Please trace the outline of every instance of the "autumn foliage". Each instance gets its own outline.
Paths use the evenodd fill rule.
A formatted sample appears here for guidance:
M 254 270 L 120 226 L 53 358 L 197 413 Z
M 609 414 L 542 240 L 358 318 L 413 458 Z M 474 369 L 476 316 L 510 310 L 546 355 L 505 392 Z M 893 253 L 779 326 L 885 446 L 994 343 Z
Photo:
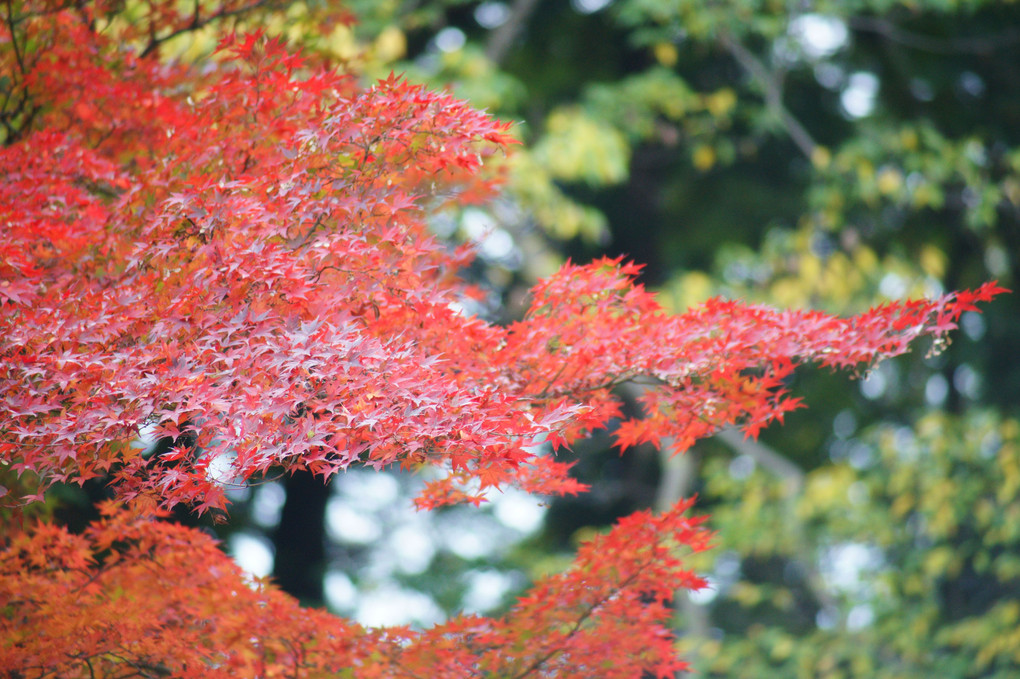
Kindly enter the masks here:
M 583 491 L 551 451 L 610 424 L 621 447 L 668 438 L 680 450 L 728 425 L 752 434 L 798 405 L 783 385 L 800 362 L 859 369 L 903 352 L 923 334 L 941 341 L 964 311 L 1002 291 L 993 284 L 931 300 L 890 304 L 849 319 L 715 300 L 679 316 L 667 315 L 635 280 L 640 268 L 615 259 L 568 266 L 536 286 L 524 319 L 504 328 L 459 311 L 476 292 L 459 274 L 472 254 L 439 241 L 428 230 L 429 215 L 488 196 L 492 181 L 479 171 L 484 158 L 513 143 L 505 125 L 453 98 L 392 76 L 371 86 L 260 34 L 225 35 L 213 60 L 201 67 L 161 60 L 159 47 L 173 34 L 254 8 L 230 2 L 182 16 L 173 3 L 149 2 L 141 19 L 113 22 L 123 5 L 32 0 L 4 5 L 0 57 L 4 68 L 0 200 L 0 447 L 10 507 L 41 498 L 51 483 L 107 478 L 120 498 L 81 536 L 42 523 L 20 530 L 10 521 L 0 557 L 0 667 L 17 676 L 547 676 L 608 677 L 669 676 L 682 667 L 665 626 L 674 590 L 703 585 L 679 560 L 684 551 L 705 549 L 708 535 L 686 513 L 688 501 L 659 516 L 639 512 L 581 549 L 571 570 L 542 581 L 503 619 L 460 617 L 427 631 L 371 630 L 299 606 L 267 583 L 251 585 L 204 534 L 156 519 L 179 503 L 201 512 L 226 510 L 224 489 L 275 472 L 308 469 L 327 479 L 353 465 L 437 470 L 418 502 L 425 509 L 452 502 L 481 502 L 487 488 L 512 485 L 546 495 Z M 614 387 L 643 384 L 644 418 L 622 421 Z M 157 457 L 136 443 L 142 429 L 182 443 Z
M 0 667 L 16 670 L 15 676 L 170 676 L 203 677 L 350 676 L 355 677 L 580 676 L 629 677 L 640 667 L 680 668 L 662 621 L 675 587 L 700 587 L 703 581 L 683 569 L 676 550 L 680 545 L 702 550 L 707 534 L 682 515 L 689 503 L 656 517 L 641 513 L 627 518 L 613 532 L 583 546 L 571 571 L 543 580 L 501 620 L 463 616 L 419 634 L 403 627 L 369 631 L 321 611 L 300 608 L 295 600 L 264 583 L 249 585 L 236 565 L 204 533 L 126 512 L 112 504 L 104 508 L 106 516 L 79 537 L 46 525 L 12 539 L 0 558 L 0 599 L 6 607 L 0 622 Z

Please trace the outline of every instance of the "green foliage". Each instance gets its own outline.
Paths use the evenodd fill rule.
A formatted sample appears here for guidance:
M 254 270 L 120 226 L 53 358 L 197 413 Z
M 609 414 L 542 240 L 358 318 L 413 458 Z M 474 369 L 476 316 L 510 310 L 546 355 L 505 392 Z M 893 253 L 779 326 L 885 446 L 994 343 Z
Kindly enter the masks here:
M 1013 677 L 1020 663 L 1018 627 L 1020 608 L 1020 422 L 977 409 L 962 417 L 932 411 L 913 428 L 880 423 L 864 431 L 851 445 L 859 446 L 847 461 L 819 467 L 794 483 L 778 483 L 773 475 L 759 468 L 744 479 L 735 478 L 724 457 L 717 458 L 706 467 L 706 499 L 712 503 L 720 550 L 749 555 L 757 564 L 770 563 L 780 571 L 764 582 L 720 579 L 717 607 L 747 622 L 773 616 L 774 624 L 750 623 L 744 635 L 727 635 L 720 641 L 704 641 L 698 648 L 699 668 L 707 676 L 746 677 L 764 676 Z M 807 634 L 790 628 L 798 607 L 816 610 L 821 624 Z

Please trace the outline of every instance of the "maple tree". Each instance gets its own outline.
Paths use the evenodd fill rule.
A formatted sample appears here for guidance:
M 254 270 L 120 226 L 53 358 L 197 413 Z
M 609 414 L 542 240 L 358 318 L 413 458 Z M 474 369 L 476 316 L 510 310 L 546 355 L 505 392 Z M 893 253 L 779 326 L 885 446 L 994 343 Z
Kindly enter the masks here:
M 107 478 L 119 497 L 82 536 L 39 522 L 22 531 L 10 520 L 0 561 L 0 665 L 19 676 L 275 676 L 330 672 L 360 676 L 669 676 L 682 667 L 665 624 L 673 591 L 705 584 L 683 566 L 682 554 L 707 547 L 708 537 L 685 500 L 663 514 L 637 513 L 582 547 L 571 570 L 542 580 L 503 618 L 459 617 L 429 630 L 369 630 L 298 606 L 267 583 L 247 584 L 238 569 L 200 532 L 156 520 L 179 503 L 201 512 L 226 510 L 225 489 L 281 471 L 309 470 L 327 479 L 352 465 L 433 470 L 419 506 L 482 501 L 488 489 L 511 485 L 545 495 L 584 491 L 552 452 L 612 423 L 620 446 L 671 438 L 679 451 L 729 425 L 752 435 L 799 404 L 783 386 L 798 363 L 864 369 L 926 335 L 941 343 L 963 312 L 1003 291 L 995 284 L 930 300 L 888 304 L 848 319 L 716 299 L 680 315 L 667 315 L 635 279 L 641 269 L 618 259 L 568 265 L 536 286 L 524 318 L 504 328 L 460 311 L 477 292 L 458 273 L 472 259 L 469 248 L 450 248 L 429 233 L 428 215 L 488 196 L 493 180 L 478 171 L 485 157 L 513 144 L 506 125 L 454 98 L 391 76 L 369 87 L 262 34 L 224 34 L 216 59 L 202 67 L 159 60 L 159 46 L 175 34 L 258 6 L 226 3 L 182 16 L 174 3 L 146 2 L 143 20 L 115 23 L 124 6 L 37 1 L 6 4 L 1 53 L 5 70 L 0 205 L 6 233 L 0 244 L 0 449 L 9 506 L 41 499 L 51 483 Z M 644 418 L 623 420 L 613 389 L 629 382 L 643 385 Z M 142 430 L 178 444 L 158 456 L 136 444 Z

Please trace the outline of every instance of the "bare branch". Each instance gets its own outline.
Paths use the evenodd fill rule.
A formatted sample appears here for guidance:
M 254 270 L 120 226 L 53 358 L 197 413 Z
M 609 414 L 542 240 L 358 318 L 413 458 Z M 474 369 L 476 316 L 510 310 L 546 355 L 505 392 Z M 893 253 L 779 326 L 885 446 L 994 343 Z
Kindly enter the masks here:
M 801 468 L 774 449 L 758 441 L 745 438 L 741 433 L 731 427 L 717 432 L 718 439 L 738 453 L 748 455 L 763 467 L 786 481 L 787 487 L 786 503 L 789 509 L 790 528 L 799 543 L 804 543 L 804 525 L 793 510 L 793 504 L 803 486 L 805 474 Z M 805 584 L 814 597 L 823 607 L 834 610 L 838 609 L 838 601 L 828 590 L 811 553 L 795 557 L 806 573 Z
M 664 438 L 659 453 L 662 472 L 656 493 L 654 507 L 657 512 L 664 512 L 690 493 L 697 471 L 697 456 L 694 450 L 690 450 L 683 454 L 675 454 L 672 440 Z M 682 616 L 687 634 L 698 639 L 707 639 L 710 627 L 707 607 L 692 600 L 687 590 L 676 590 L 674 597 L 674 601 Z
M 798 466 L 773 448 L 764 444 L 759 441 L 745 438 L 740 432 L 732 428 L 726 428 L 716 434 L 717 438 L 737 453 L 749 455 L 756 463 L 783 479 L 791 482 L 791 493 L 795 493 L 803 486 L 804 473 Z
M 485 49 L 486 56 L 493 62 L 497 64 L 502 63 L 514 41 L 525 27 L 528 19 L 538 4 L 539 0 L 516 0 L 513 5 L 506 21 L 493 31 L 488 38 Z
M 889 21 L 873 17 L 853 17 L 848 20 L 849 27 L 858 31 L 875 33 L 889 40 L 914 49 L 939 54 L 959 54 L 963 53 L 985 55 L 1007 46 L 1020 43 L 1020 30 L 1012 29 L 993 35 L 969 37 L 940 38 L 907 31 Z
M 721 43 L 725 48 L 763 90 L 767 109 L 778 118 L 794 143 L 809 160 L 813 158 L 818 145 L 808 131 L 792 113 L 788 110 L 783 102 L 783 89 L 780 74 L 767 68 L 764 63 L 744 46 L 727 35 L 722 35 Z
M 140 57 L 146 57 L 155 51 L 165 42 L 181 34 L 198 30 L 206 25 L 218 20 L 241 15 L 270 4 L 270 0 L 257 0 L 250 4 L 230 10 L 220 10 L 207 17 L 200 19 L 198 6 L 195 7 L 192 19 L 188 24 L 161 36 L 152 35 L 148 45 L 140 52 Z

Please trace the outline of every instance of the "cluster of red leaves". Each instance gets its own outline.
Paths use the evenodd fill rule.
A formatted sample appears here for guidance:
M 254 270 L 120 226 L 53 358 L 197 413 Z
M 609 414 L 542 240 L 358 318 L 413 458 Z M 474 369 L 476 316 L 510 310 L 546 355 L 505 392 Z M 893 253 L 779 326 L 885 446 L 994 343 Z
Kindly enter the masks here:
M 705 583 L 681 566 L 680 549 L 705 549 L 708 535 L 683 514 L 691 503 L 685 502 L 656 517 L 641 512 L 624 520 L 610 532 L 583 546 L 572 569 L 542 581 L 502 619 L 461 616 L 421 633 L 404 628 L 369 631 L 320 611 L 304 609 L 268 584 L 247 582 L 237 566 L 203 533 L 106 505 L 103 518 L 78 536 L 44 524 L 14 538 L 0 556 L 0 667 L 21 677 L 261 677 L 330 676 L 366 678 L 415 677 L 638 677 L 643 671 L 670 678 L 685 665 L 676 658 L 670 633 L 662 624 L 669 618 L 668 604 L 677 588 L 701 588 Z
M 171 2 L 153 1 L 132 34 L 140 48 L 108 38 L 97 27 L 121 6 L 30 0 L 1 7 L 0 58 L 4 67 L 0 205 L 0 463 L 48 483 L 108 477 L 132 512 L 114 512 L 80 538 L 43 526 L 10 539 L 2 558 L 0 665 L 28 674 L 115 675 L 130 668 L 142 675 L 251 676 L 349 670 L 361 676 L 468 676 L 640 676 L 646 669 L 664 677 L 679 666 L 663 624 L 673 589 L 700 585 L 676 560 L 676 546 L 704 547 L 704 536 L 677 510 L 658 516 L 636 514 L 610 535 L 584 547 L 573 570 L 543 582 L 504 620 L 461 618 L 417 636 L 404 629 L 374 634 L 305 610 L 271 589 L 246 587 L 236 569 L 199 533 L 137 518 L 132 513 L 185 502 L 200 511 L 225 507 L 224 488 L 278 470 L 309 469 L 327 478 L 351 465 L 437 467 L 446 474 L 419 498 L 423 506 L 479 499 L 487 487 L 511 483 L 541 494 L 582 489 L 540 444 L 564 445 L 620 416 L 614 386 L 643 383 L 646 417 L 617 424 L 620 445 L 672 437 L 680 449 L 726 425 L 739 424 L 751 435 L 796 405 L 782 386 L 795 364 L 811 361 L 834 367 L 863 366 L 902 352 L 922 334 L 942 338 L 962 312 L 1002 291 L 993 284 L 935 300 L 887 305 L 849 319 L 714 300 L 681 316 L 666 315 L 635 281 L 637 267 L 607 260 L 566 268 L 536 287 L 528 316 L 507 328 L 456 311 L 473 292 L 456 274 L 471 255 L 438 242 L 427 231 L 428 212 L 485 194 L 489 184 L 476 174 L 483 157 L 509 143 L 505 126 L 451 97 L 390 77 L 368 89 L 261 36 L 225 37 L 217 60 L 201 71 L 156 59 L 159 44 L 174 33 L 250 6 L 242 3 L 196 4 L 191 21 Z M 192 441 L 160 456 L 147 455 L 136 440 L 141 432 Z
M 725 426 L 740 425 L 749 436 L 756 436 L 762 427 L 800 405 L 798 399 L 788 397 L 783 383 L 798 363 L 812 362 L 832 368 L 869 367 L 879 360 L 905 353 L 914 340 L 926 334 L 940 341 L 964 311 L 974 309 L 974 301 L 988 301 L 1004 290 L 989 282 L 977 290 L 950 294 L 934 300 L 891 303 L 845 319 L 815 311 L 783 310 L 715 298 L 678 316 L 662 313 L 653 296 L 632 281 L 639 267 L 605 259 L 583 267 L 570 265 L 537 286 L 527 318 L 509 328 L 502 351 L 519 390 L 547 410 L 573 409 L 569 424 L 548 434 L 558 442 L 567 442 L 619 414 L 611 389 L 627 381 L 647 386 L 643 393 L 644 417 L 622 421 L 613 432 L 621 448 L 670 436 L 678 452 Z

